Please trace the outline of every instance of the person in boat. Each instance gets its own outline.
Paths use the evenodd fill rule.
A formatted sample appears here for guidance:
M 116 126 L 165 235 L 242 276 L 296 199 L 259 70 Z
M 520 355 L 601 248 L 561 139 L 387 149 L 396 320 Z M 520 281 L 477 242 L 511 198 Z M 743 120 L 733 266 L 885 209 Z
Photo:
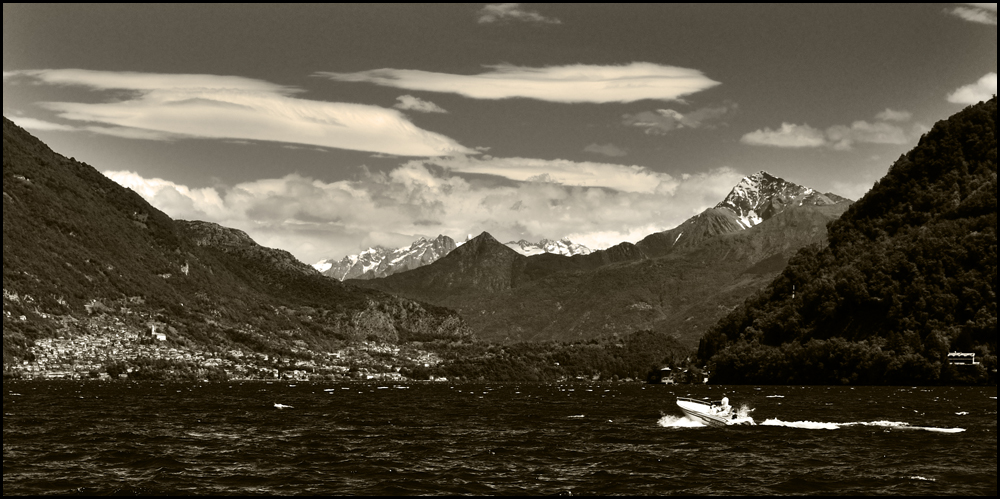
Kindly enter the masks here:
M 719 409 L 720 413 L 726 413 L 730 411 L 729 400 L 725 393 L 720 403 L 720 405 Z

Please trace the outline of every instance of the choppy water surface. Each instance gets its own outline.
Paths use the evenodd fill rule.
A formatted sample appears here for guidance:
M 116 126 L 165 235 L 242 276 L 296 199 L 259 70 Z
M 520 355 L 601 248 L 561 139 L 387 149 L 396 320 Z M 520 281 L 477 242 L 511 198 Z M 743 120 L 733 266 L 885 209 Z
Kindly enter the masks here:
M 47 382 L 4 383 L 3 494 L 211 494 L 502 495 L 506 494 L 639 495 L 688 494 L 995 495 L 997 490 L 997 388 L 666 387 L 629 384 L 518 385 L 478 384 L 345 385 L 266 383 L 207 385 Z M 725 391 L 736 406 L 749 405 L 758 427 L 706 428 L 683 419 L 673 400 L 678 396 L 719 399 Z M 275 403 L 294 407 L 279 411 Z

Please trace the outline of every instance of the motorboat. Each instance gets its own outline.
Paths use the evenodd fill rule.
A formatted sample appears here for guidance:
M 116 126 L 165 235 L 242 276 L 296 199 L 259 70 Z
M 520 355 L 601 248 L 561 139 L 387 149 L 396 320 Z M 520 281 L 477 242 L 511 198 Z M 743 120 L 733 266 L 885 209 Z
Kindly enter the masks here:
M 720 402 L 716 402 L 678 397 L 677 404 L 688 419 L 714 427 L 741 425 L 756 425 L 745 409 L 740 410 L 727 406 L 723 406 Z

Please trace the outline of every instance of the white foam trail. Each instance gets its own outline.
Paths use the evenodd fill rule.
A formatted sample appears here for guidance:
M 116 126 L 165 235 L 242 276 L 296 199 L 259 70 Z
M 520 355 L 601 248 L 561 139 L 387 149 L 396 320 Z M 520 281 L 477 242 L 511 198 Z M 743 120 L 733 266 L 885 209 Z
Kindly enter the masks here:
M 759 425 L 761 426 L 782 427 L 802 429 L 838 430 L 840 426 L 833 423 L 823 423 L 806 421 L 798 422 L 784 422 L 777 419 L 768 419 Z
M 801 429 L 834 430 L 857 426 L 886 428 L 897 430 L 923 431 L 952 434 L 965 432 L 967 430 L 960 428 L 943 428 L 911 426 L 909 423 L 884 421 L 864 422 L 834 423 L 824 423 L 807 421 L 799 422 L 786 422 L 776 419 L 769 419 L 760 424 L 760 426 L 783 427 Z
M 658 422 L 658 426 L 666 428 L 702 428 L 707 426 L 699 422 L 693 421 L 685 417 L 667 416 L 663 416 Z
M 784 396 L 778 395 L 771 395 L 773 396 L 768 396 L 765 398 L 772 399 L 778 399 L 785 398 Z
M 919 476 L 913 476 L 909 478 L 912 480 L 921 481 L 937 482 L 936 481 L 938 480 Z

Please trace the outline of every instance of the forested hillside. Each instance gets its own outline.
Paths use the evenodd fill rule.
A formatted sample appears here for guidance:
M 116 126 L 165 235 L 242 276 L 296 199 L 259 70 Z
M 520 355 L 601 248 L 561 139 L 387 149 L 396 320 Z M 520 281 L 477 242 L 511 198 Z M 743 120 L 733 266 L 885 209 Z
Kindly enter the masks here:
M 329 280 L 285 251 L 260 247 L 243 232 L 208 223 L 175 221 L 86 164 L 62 156 L 5 118 L 3 124 L 3 365 L 35 360 L 35 344 L 40 340 L 61 338 L 80 352 L 96 339 L 126 333 L 146 339 L 156 327 L 167 334 L 163 347 L 188 352 L 241 352 L 300 358 L 337 350 L 347 344 L 370 340 L 392 343 L 431 339 L 458 340 L 470 336 L 467 328 L 454 312 Z M 63 357 L 59 362 L 72 365 L 76 360 Z M 105 355 L 92 349 L 93 356 Z
M 775 281 L 718 323 L 701 341 L 698 357 L 713 364 L 715 383 L 887 384 L 980 383 L 995 375 L 996 361 L 997 177 L 996 98 L 966 109 L 935 125 L 914 149 L 894 163 L 888 174 L 829 228 L 829 247 L 812 246 L 799 252 Z M 975 352 L 982 365 L 957 368 L 948 364 L 948 351 Z

